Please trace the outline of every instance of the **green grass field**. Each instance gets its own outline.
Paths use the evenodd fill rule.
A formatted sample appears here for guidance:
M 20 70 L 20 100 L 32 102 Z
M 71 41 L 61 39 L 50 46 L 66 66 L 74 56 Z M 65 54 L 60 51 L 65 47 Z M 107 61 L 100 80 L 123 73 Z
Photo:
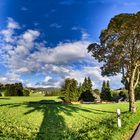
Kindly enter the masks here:
M 71 105 L 61 104 L 59 99 L 56 97 L 8 97 L 6 98 L 0 98 L 0 139 L 5 140 L 20 139 L 53 140 L 88 140 L 92 139 L 103 140 L 120 140 L 122 139 L 127 140 L 136 124 L 140 121 L 140 102 L 137 102 L 138 109 L 137 113 L 133 114 L 128 112 L 128 103 L 100 104 L 85 105 L 83 104 Z M 122 123 L 122 128 L 119 129 L 117 126 L 117 122 L 116 109 L 119 108 L 122 110 L 122 117 L 121 115 Z

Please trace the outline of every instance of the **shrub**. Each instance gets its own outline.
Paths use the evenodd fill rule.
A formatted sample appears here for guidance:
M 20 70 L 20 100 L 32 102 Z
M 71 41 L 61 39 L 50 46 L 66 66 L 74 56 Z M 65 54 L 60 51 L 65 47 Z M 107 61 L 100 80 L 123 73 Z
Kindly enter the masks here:
M 127 99 L 127 96 L 125 92 L 124 91 L 120 91 L 119 96 L 125 99 Z
M 86 91 L 80 94 L 82 95 L 79 97 L 79 101 L 82 100 L 88 102 L 92 102 L 96 99 L 95 98 L 92 94 L 91 91 L 88 90 Z
M 17 83 L 13 84 L 6 84 L 3 89 L 4 93 L 4 96 L 23 96 L 23 90 L 22 83 Z
M 29 96 L 30 95 L 30 91 L 28 89 L 24 89 L 23 92 L 24 97 L 25 96 Z
M 95 89 L 93 90 L 99 97 L 100 95 L 101 94 L 99 89 Z

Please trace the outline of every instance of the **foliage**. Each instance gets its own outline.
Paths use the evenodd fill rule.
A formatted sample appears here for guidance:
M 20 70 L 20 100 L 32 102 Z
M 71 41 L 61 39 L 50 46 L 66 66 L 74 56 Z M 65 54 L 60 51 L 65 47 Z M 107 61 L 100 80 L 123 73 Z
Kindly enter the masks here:
M 126 96 L 125 92 L 121 91 L 119 92 L 119 96 L 125 99 L 127 99 L 127 94 Z
M 61 92 L 60 88 L 51 87 L 45 88 L 34 88 L 32 87 L 28 88 L 30 87 L 26 88 L 30 91 L 30 96 L 61 96 Z
M 3 96 L 29 96 L 30 94 L 30 90 L 27 88 L 23 88 L 22 83 L 16 83 L 14 84 L 9 84 L 3 85 L 5 84 L 0 84 L 0 95 Z
M 46 89 L 44 92 L 44 96 L 61 96 L 61 92 L 60 89 L 50 89 L 52 90 Z
M 22 83 L 16 83 L 14 84 L 8 84 L 4 85 L 3 89 L 4 91 L 4 96 L 23 96 L 23 88 Z
M 130 100 L 130 106 L 129 110 L 132 112 L 136 112 L 135 100 L 134 91 L 135 88 L 138 83 L 140 75 L 140 46 L 139 48 L 140 40 L 140 12 L 139 12 L 135 14 L 121 14 L 116 16 L 111 19 L 109 24 L 107 28 L 101 32 L 100 37 L 100 44 L 94 43 L 90 45 L 89 45 L 88 49 L 92 54 L 92 56 L 100 62 L 104 61 L 104 65 L 101 67 L 102 73 L 102 75 L 105 75 L 110 76 L 115 75 L 121 72 L 123 76 L 122 81 L 127 89 L 129 94 Z
M 61 93 L 62 93 L 61 95 L 63 100 L 67 101 L 65 102 L 78 101 L 79 98 L 82 94 L 82 97 L 88 97 L 87 100 L 88 100 L 90 96 L 91 98 L 92 90 L 92 82 L 89 76 L 87 79 L 86 76 L 82 84 L 80 83 L 78 87 L 78 83 L 75 79 L 71 79 L 69 78 L 65 79 L 64 84 L 61 89 Z M 90 95 L 87 95 L 88 94 Z
M 92 90 L 96 93 L 94 94 L 97 94 L 99 97 L 101 94 L 99 89 L 97 89 Z
M 128 95 L 128 91 L 124 89 L 122 90 L 115 90 L 111 91 L 112 98 L 114 99 L 119 98 L 119 99 L 122 98 L 125 100 L 128 100 L 129 99 Z
M 101 99 L 105 101 L 111 101 L 111 94 L 110 85 L 109 81 L 105 82 L 104 80 L 103 82 L 101 92 Z
M 85 77 L 83 84 L 82 82 L 82 86 L 81 89 L 82 87 L 82 92 L 88 91 L 92 91 L 92 82 L 89 76 L 88 78 Z
M 74 79 L 68 79 L 70 78 L 66 79 L 65 80 L 64 84 L 61 89 L 62 95 L 64 95 L 64 99 L 66 102 L 77 101 L 78 101 L 79 96 L 78 87 L 78 82 Z
M 27 89 L 23 89 L 23 95 L 26 96 L 30 96 L 30 91 Z
M 87 90 L 87 91 L 81 93 L 81 94 L 78 100 L 80 101 L 81 100 L 87 102 L 94 102 L 95 98 L 92 94 L 91 91 Z

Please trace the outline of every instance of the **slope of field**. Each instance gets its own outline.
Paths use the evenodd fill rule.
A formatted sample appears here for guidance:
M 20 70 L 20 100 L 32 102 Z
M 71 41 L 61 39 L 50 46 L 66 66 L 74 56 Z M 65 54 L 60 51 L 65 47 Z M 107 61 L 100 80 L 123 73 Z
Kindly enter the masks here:
M 55 97 L 8 97 L 6 98 L 0 98 L 0 139 L 4 140 L 5 139 L 21 139 L 58 140 L 88 140 L 92 139 L 103 140 L 107 139 L 108 140 L 119 140 L 123 139 L 126 140 L 131 134 L 133 129 L 140 119 L 140 102 L 137 103 L 138 108 L 138 112 L 134 114 L 128 113 L 128 103 L 123 103 L 101 104 L 93 104 L 87 105 L 81 104 L 73 105 L 64 104 L 60 103 L 60 100 Z M 117 120 L 116 111 L 117 107 L 121 109 L 122 113 L 121 120 L 122 118 L 122 128 L 117 128 Z

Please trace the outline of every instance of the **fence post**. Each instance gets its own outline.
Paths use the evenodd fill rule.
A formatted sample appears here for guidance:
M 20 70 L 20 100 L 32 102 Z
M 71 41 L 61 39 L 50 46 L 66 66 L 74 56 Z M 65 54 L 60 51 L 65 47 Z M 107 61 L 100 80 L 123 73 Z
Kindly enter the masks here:
M 120 117 L 121 113 L 120 109 L 117 109 L 117 113 L 118 121 L 118 126 L 120 129 L 121 125 L 121 118 Z

